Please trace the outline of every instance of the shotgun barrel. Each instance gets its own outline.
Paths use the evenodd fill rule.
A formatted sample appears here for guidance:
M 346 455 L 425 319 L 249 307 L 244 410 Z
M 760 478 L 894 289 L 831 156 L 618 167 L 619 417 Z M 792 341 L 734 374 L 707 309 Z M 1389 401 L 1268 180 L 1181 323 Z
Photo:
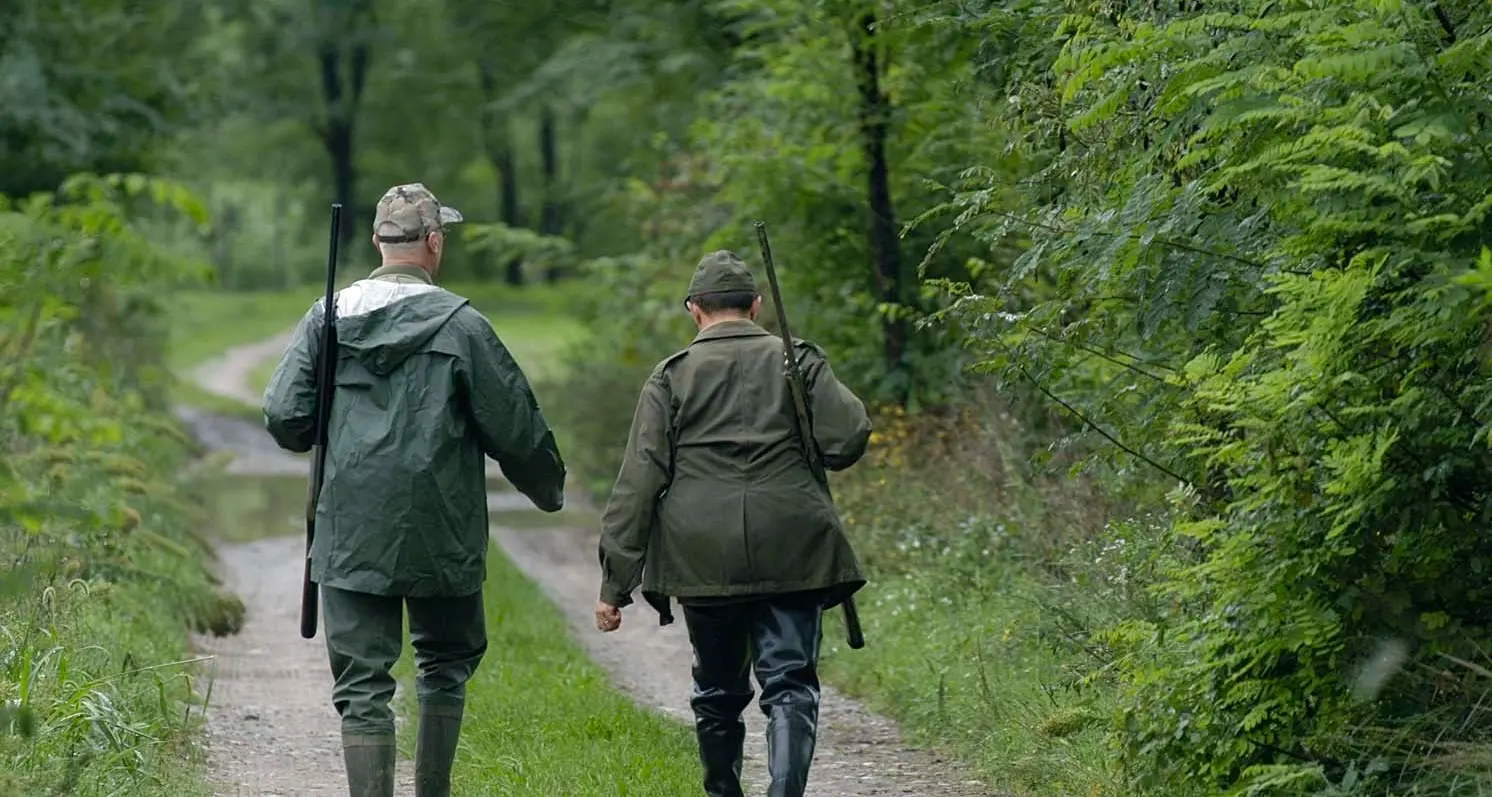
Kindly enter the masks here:
M 337 345 L 335 289 L 342 205 L 334 202 L 331 206 L 331 224 L 321 339 L 316 366 L 316 395 L 314 437 L 306 512 L 306 543 L 300 625 L 302 638 L 311 639 L 316 635 L 318 620 L 318 586 L 311 577 L 311 550 L 314 542 L 317 505 L 323 484 L 328 438 L 328 429 L 334 389 Z

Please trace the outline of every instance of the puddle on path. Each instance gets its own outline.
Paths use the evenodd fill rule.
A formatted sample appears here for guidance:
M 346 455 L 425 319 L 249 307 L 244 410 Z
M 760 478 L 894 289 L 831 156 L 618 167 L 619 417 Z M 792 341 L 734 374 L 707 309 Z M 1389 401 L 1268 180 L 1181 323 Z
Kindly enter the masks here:
M 221 473 L 204 478 L 200 489 L 208 512 L 207 525 L 210 535 L 226 543 L 240 543 L 275 537 L 304 534 L 308 479 L 306 475 L 256 475 Z M 592 528 L 598 526 L 599 516 L 588 508 L 569 506 L 557 513 L 549 514 L 540 512 L 505 480 L 490 473 L 487 481 L 489 517 L 493 525 L 520 530 L 565 527 Z
M 202 486 L 210 535 L 227 543 L 239 543 L 274 537 L 305 533 L 305 510 L 307 498 L 307 478 L 302 475 L 253 476 L 232 474 L 217 474 L 205 479 Z

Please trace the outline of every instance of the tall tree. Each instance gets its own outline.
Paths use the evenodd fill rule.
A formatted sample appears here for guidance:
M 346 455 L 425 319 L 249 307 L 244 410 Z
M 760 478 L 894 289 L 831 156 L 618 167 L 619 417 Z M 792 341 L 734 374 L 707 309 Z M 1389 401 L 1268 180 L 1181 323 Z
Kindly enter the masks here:
M 513 138 L 513 116 L 530 104 L 538 105 L 538 144 L 541 180 L 538 231 L 544 234 L 560 234 L 562 226 L 555 191 L 558 175 L 558 147 L 553 97 L 545 97 L 534 92 L 533 77 L 568 38 L 584 31 L 598 19 L 600 4 L 569 4 L 562 12 L 545 3 L 494 3 L 483 0 L 451 0 L 446 4 L 452 37 L 465 45 L 478 80 L 483 105 L 479 120 L 483 149 L 497 180 L 497 201 L 501 223 L 512 228 L 528 226 L 528 215 L 521 208 L 520 165 Z M 524 281 L 523 263 L 516 259 L 504 264 L 504 280 L 516 286 Z
M 243 111 L 265 126 L 289 119 L 313 135 L 324 156 L 330 179 L 329 199 L 343 204 L 342 243 L 347 244 L 352 231 L 366 226 L 363 210 L 369 203 L 358 201 L 357 132 L 375 51 L 398 35 L 381 27 L 374 0 L 215 0 L 225 20 L 220 31 L 221 42 L 213 43 L 233 66 L 225 71 L 225 93 L 234 98 L 233 109 Z
M 876 11 L 872 8 L 863 11 L 850 35 L 852 60 L 856 70 L 859 93 L 859 132 L 865 160 L 868 215 L 868 248 L 880 301 L 887 310 L 882 322 L 883 352 L 887 373 L 891 375 L 895 399 L 904 405 L 911 394 L 906 359 L 908 322 L 901 308 L 906 301 L 903 261 L 891 188 L 887 141 L 890 134 L 891 100 L 882 86 L 882 77 L 888 61 L 878 36 Z
M 539 145 L 542 176 L 542 205 L 539 232 L 545 235 L 562 235 L 564 225 L 558 195 L 558 147 L 555 110 L 548 102 L 543 102 L 539 110 Z M 560 270 L 552 264 L 545 274 L 548 282 L 555 282 Z
M 499 67 L 495 53 L 489 50 L 478 55 L 475 59 L 483 101 L 480 116 L 481 138 L 484 151 L 497 177 L 499 218 L 501 223 L 511 228 L 518 228 L 524 224 L 519 203 L 519 185 L 512 133 L 507 118 L 498 105 L 499 91 Z M 505 281 L 513 285 L 521 285 L 524 280 L 521 259 L 513 258 L 505 266 Z
M 324 115 L 318 126 L 318 132 L 330 161 L 335 201 L 343 204 L 342 228 L 339 232 L 344 245 L 348 243 L 358 218 L 355 153 L 355 130 L 369 66 L 371 40 L 375 25 L 372 0 L 317 0 L 315 7 L 317 50 Z

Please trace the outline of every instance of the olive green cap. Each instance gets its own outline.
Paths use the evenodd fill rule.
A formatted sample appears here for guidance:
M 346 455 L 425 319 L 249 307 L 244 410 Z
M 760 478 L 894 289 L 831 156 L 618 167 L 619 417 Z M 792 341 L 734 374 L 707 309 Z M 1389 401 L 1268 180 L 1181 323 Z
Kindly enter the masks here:
M 688 298 L 709 294 L 744 291 L 757 292 L 756 281 L 750 269 L 743 260 L 734 253 L 727 250 L 720 250 L 707 254 L 697 265 L 687 293 Z

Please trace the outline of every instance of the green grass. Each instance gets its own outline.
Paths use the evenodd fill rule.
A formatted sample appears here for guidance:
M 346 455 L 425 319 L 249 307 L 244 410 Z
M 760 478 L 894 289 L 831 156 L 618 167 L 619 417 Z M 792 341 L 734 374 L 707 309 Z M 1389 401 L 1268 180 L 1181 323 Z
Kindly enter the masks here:
M 190 742 L 201 724 L 201 708 L 190 707 L 190 672 L 179 617 L 159 591 L 139 586 L 96 583 L 54 584 L 25 603 L 0 608 L 0 647 L 7 649 L 0 671 L 0 698 L 16 707 L 13 726 L 0 715 L 0 794 L 19 795 L 205 795 L 202 761 Z
M 510 795 L 517 797 L 674 797 L 699 793 L 699 768 L 692 733 L 684 724 L 640 708 L 613 688 L 603 672 L 568 635 L 565 619 L 542 592 L 494 546 L 490 552 L 486 607 L 489 636 L 488 655 L 469 687 L 467 718 L 453 776 L 453 793 L 467 795 Z M 402 695 L 404 715 L 412 718 L 417 713 L 411 678 L 413 653 L 407 648 L 397 667 L 406 688 Z M 399 741 L 406 756 L 413 756 L 414 722 Z
M 1020 432 L 994 420 L 968 426 L 916 423 L 894 413 L 877 419 L 872 454 L 836 480 L 836 498 L 871 582 L 858 597 L 867 647 L 849 651 L 838 616 L 826 628 L 825 679 L 901 724 L 912 743 L 948 750 L 974 776 L 994 789 L 1028 797 L 1096 797 L 1127 794 L 1108 738 L 1119 706 L 1120 686 L 1104 667 L 1109 652 L 1093 633 L 1146 607 L 1142 585 L 1154 574 L 1147 529 L 1139 524 L 1104 524 L 1105 501 L 1072 479 L 1048 481 L 1021 474 Z
M 27 532 L 14 524 L 0 526 L 0 795 L 203 795 L 203 761 L 196 747 L 203 708 L 192 679 L 195 673 L 186 631 L 233 631 L 242 621 L 243 605 L 217 590 L 208 571 L 209 552 L 198 533 L 202 516 L 191 500 L 196 476 L 177 477 L 185 463 L 186 442 L 171 435 L 162 418 L 101 400 L 91 408 L 97 417 L 120 419 L 119 434 L 71 448 L 39 448 L 35 455 L 14 457 L 12 476 L 56 491 L 55 501 Z M 92 520 L 79 512 L 100 511 Z
M 289 328 L 321 293 L 314 285 L 288 291 L 240 293 L 212 290 L 182 291 L 172 297 L 171 335 L 168 364 L 174 371 L 185 378 L 191 369 L 233 347 L 270 337 Z
M 315 299 L 319 292 L 314 286 L 289 291 L 242 293 L 208 290 L 183 291 L 173 295 L 168 364 L 175 378 L 171 395 L 174 402 L 256 421 L 262 420 L 258 408 L 202 390 L 192 379 L 192 370 L 231 348 L 273 336 L 290 327 Z
M 288 291 L 244 293 L 217 291 L 183 291 L 173 298 L 170 365 L 178 380 L 173 396 L 178 402 L 241 416 L 245 415 L 244 404 L 201 391 L 190 380 L 191 370 L 231 348 L 267 338 L 289 329 L 318 297 L 322 288 L 308 286 Z M 575 297 L 583 287 L 575 284 L 536 285 L 515 289 L 500 283 L 457 282 L 444 286 L 470 299 L 474 307 L 486 314 L 537 390 L 562 373 L 561 353 L 567 346 L 584 340 L 586 330 L 573 311 Z M 271 357 L 251 371 L 249 388 L 257 392 L 264 390 L 277 362 Z M 249 408 L 248 414 L 257 420 L 257 408 Z
M 988 785 L 1022 795 L 1061 796 L 1123 794 L 1104 739 L 1113 706 L 1110 693 L 1102 688 L 1078 690 L 1082 660 L 1051 643 L 1052 623 L 1042 606 L 1053 598 L 1050 589 L 1015 566 L 987 567 L 977 582 L 954 581 L 930 567 L 911 574 L 877 578 L 860 594 L 861 618 L 867 645 L 857 652 L 846 648 L 838 615 L 826 625 L 825 678 L 874 709 L 900 721 L 913 743 L 949 749 Z

